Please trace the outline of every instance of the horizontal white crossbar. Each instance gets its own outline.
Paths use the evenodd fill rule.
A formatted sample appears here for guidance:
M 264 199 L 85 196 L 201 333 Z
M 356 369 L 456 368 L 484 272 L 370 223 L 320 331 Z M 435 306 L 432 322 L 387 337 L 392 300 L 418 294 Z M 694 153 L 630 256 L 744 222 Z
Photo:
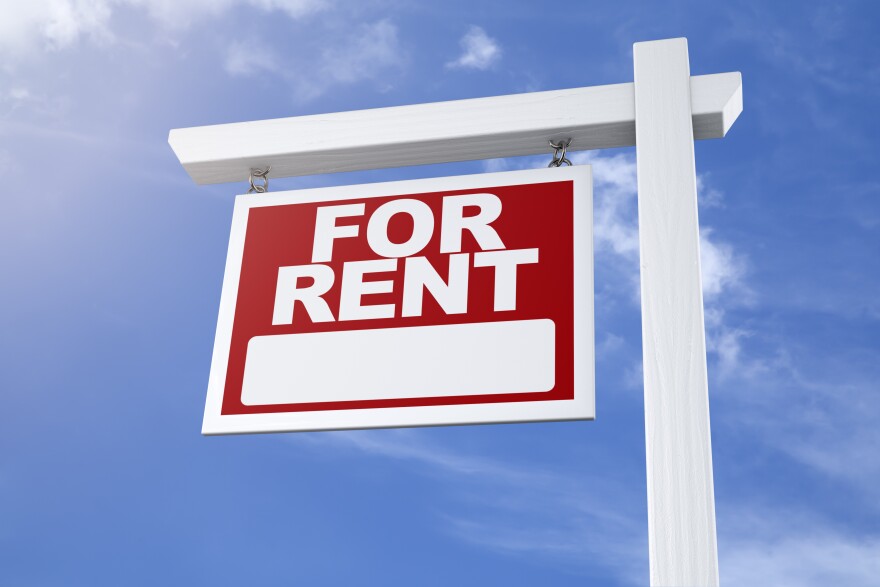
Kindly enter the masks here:
M 587 150 L 635 145 L 635 108 L 633 83 L 620 84 L 462 100 L 170 130 L 169 143 L 182 164 L 197 184 L 245 181 L 251 168 L 271 165 L 272 178 L 549 153 L 548 139 L 572 138 L 571 150 Z M 742 111 L 741 74 L 737 72 L 690 77 L 694 139 L 722 138 Z

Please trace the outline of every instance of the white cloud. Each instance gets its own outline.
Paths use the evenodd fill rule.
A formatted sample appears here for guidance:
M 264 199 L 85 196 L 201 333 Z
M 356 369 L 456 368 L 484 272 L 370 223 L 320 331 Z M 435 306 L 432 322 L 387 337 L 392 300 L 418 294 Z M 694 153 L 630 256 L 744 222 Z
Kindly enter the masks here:
M 324 8 L 326 0 L 26 0 L 0 0 L 0 65 L 7 67 L 35 52 L 61 50 L 75 45 L 83 40 L 100 44 L 114 42 L 112 21 L 115 14 L 124 8 L 143 11 L 161 28 L 177 30 L 185 28 L 198 20 L 219 15 L 237 5 L 268 11 L 281 11 L 291 18 L 297 18 Z
M 714 208 L 723 207 L 724 203 L 723 193 L 709 184 L 707 180 L 708 174 L 699 174 L 697 177 L 697 189 L 699 201 L 701 208 Z
M 0 59 L 0 63 L 18 58 L 35 49 L 53 50 L 62 49 L 76 42 L 83 37 L 99 40 L 108 40 L 111 36 L 108 25 L 112 11 L 109 0 L 31 0 L 24 2 L 13 0 L 0 0 Z
M 395 430 L 368 432 L 337 432 L 331 435 L 316 435 L 290 438 L 320 444 L 333 444 L 339 447 L 348 447 L 365 453 L 402 460 L 413 461 L 455 474 L 488 476 L 511 481 L 521 481 L 525 479 L 517 472 L 491 462 L 470 456 L 456 454 L 440 447 L 427 446 L 420 438 L 417 431 L 399 429 Z
M 745 289 L 743 280 L 746 270 L 745 260 L 742 255 L 738 254 L 730 244 L 716 240 L 712 237 L 713 231 L 710 227 L 703 227 L 700 234 L 701 266 L 704 301 L 710 303 L 723 293 Z
M 596 354 L 598 359 L 606 357 L 618 351 L 624 347 L 625 343 L 625 339 L 621 336 L 615 334 L 611 332 L 607 332 L 602 339 L 596 346 Z
M 510 160 L 506 159 L 489 159 L 482 162 L 483 172 L 489 173 L 502 172 L 517 168 L 527 168 L 525 167 L 516 167 L 511 164 Z
M 646 532 L 641 508 L 620 507 L 622 503 L 645 499 L 640 488 L 615 487 L 594 478 L 580 478 L 569 470 L 562 474 L 531 464 L 516 465 L 452 450 L 441 444 L 429 442 L 429 432 L 412 430 L 347 432 L 291 437 L 291 441 L 301 446 L 314 445 L 326 458 L 328 447 L 337 448 L 337 457 L 348 451 L 409 462 L 441 483 L 454 487 L 456 499 L 464 500 L 463 507 L 438 505 L 443 530 L 465 542 L 506 555 L 527 556 L 556 565 L 564 565 L 576 571 L 598 566 L 611 570 L 633 585 L 643 584 L 647 573 Z
M 215 17 L 237 6 L 242 6 L 268 12 L 281 12 L 293 20 L 321 10 L 328 7 L 330 0 L 115 0 L 115 1 L 143 7 L 151 17 L 160 22 L 165 27 L 171 29 L 179 29 L 188 27 L 198 20 L 207 17 Z
M 832 585 L 845 585 L 849 587 L 866 587 L 876 585 L 880 570 L 880 536 L 845 534 L 831 525 L 801 512 L 778 509 L 771 511 L 739 506 L 735 508 L 736 515 L 720 520 L 719 527 L 723 531 L 719 537 L 719 564 L 722 584 L 732 587 L 751 587 L 757 585 L 771 585 L 775 587 L 826 587 Z
M 25 124 L 24 117 L 16 113 L 20 111 L 35 113 L 42 117 L 43 127 L 48 119 L 55 121 L 67 115 L 69 111 L 69 102 L 66 96 L 46 93 L 38 91 L 33 91 L 29 85 L 11 85 L 7 91 L 0 90 L 0 118 L 4 124 L 4 131 L 10 131 Z M 35 129 L 39 135 L 41 129 Z
M 771 585 L 779 587 L 826 587 L 830 585 L 845 585 L 849 587 L 876 587 L 880 571 L 880 539 L 874 538 L 863 540 L 832 534 L 817 536 L 806 536 L 792 535 L 771 544 L 767 544 L 756 541 L 741 544 L 725 557 L 721 566 L 723 584 L 733 587 L 751 587 L 757 585 Z
M 10 89 L 8 93 L 9 98 L 17 102 L 24 101 L 28 100 L 31 96 L 30 92 L 27 88 L 21 87 L 16 87 Z
M 97 0 L 66 1 L 62 0 L 56 0 L 48 3 L 46 13 L 47 17 L 41 28 L 50 47 L 54 49 L 63 48 L 75 42 L 81 37 L 89 37 L 93 40 L 102 41 L 113 38 L 106 25 L 111 15 L 111 8 L 107 3 Z
M 706 327 L 715 334 L 707 338 L 708 352 L 713 352 L 718 356 L 719 377 L 725 379 L 736 373 L 741 372 L 743 368 L 741 339 L 748 337 L 751 333 L 742 329 L 726 328 L 723 323 L 723 311 L 716 308 L 711 308 L 706 311 Z
M 734 369 L 728 369 L 728 401 L 728 418 L 761 433 L 765 445 L 833 479 L 843 482 L 869 498 L 869 507 L 879 510 L 880 506 L 873 497 L 876 492 L 876 482 L 880 475 L 880 429 L 875 424 L 880 418 L 880 404 L 876 400 L 880 391 L 877 354 L 844 356 L 841 350 L 806 354 L 795 341 L 777 342 L 770 352 L 746 352 L 739 341 L 748 337 L 757 337 L 757 333 L 735 333 L 728 352 L 737 353 Z
M 638 288 L 638 269 L 639 239 L 636 213 L 637 179 L 635 158 L 627 154 L 605 155 L 580 152 L 571 155 L 574 164 L 593 164 L 594 193 L 595 191 L 594 229 L 597 248 L 613 253 L 630 261 L 630 270 L 635 272 L 633 276 L 633 284 Z
M 435 503 L 443 530 L 464 542 L 508 556 L 527 556 L 531 559 L 574 571 L 602 566 L 630 585 L 643 585 L 647 574 L 646 530 L 642 510 L 628 505 L 644 499 L 642 489 L 603 484 L 602 477 L 584 478 L 564 467 L 562 473 L 531 463 L 514 464 L 451 449 L 445 444 L 431 442 L 429 432 L 416 430 L 344 432 L 288 437 L 295 445 L 317 449 L 322 457 L 345 458 L 347 452 L 409 462 L 407 469 L 431 476 L 435 483 L 449 486 L 454 500 Z M 807 511 L 781 508 L 770 510 L 747 503 L 729 503 L 719 513 L 719 561 L 722 583 L 731 587 L 770 585 L 785 587 L 823 587 L 827 585 L 874 586 L 880 570 L 880 536 L 845 533 Z
M 302 101 L 315 99 L 335 87 L 388 77 L 388 72 L 405 65 L 405 53 L 400 46 L 397 27 L 388 18 L 372 23 L 366 23 L 355 27 L 345 35 L 341 35 L 314 56 L 284 58 L 260 40 L 254 39 L 233 43 L 228 50 L 225 61 L 225 70 L 232 75 L 249 76 L 269 71 L 283 79 L 292 87 L 295 98 Z M 389 87 L 387 81 L 380 89 L 385 90 Z
M 322 55 L 321 69 L 325 77 L 327 76 L 340 83 L 351 83 L 374 77 L 382 70 L 401 65 L 403 61 L 403 52 L 399 44 L 397 27 L 386 18 L 377 22 L 358 26 L 353 34 L 327 46 Z
M 233 42 L 228 49 L 224 65 L 225 69 L 229 74 L 239 76 L 252 76 L 264 72 L 278 69 L 278 59 L 272 50 L 261 41 L 252 39 L 250 40 L 241 40 Z
M 445 67 L 452 68 L 486 70 L 499 61 L 502 55 L 501 47 L 496 40 L 488 36 L 480 26 L 471 26 L 467 33 L 461 38 L 460 43 L 462 54 L 456 59 L 447 63 Z

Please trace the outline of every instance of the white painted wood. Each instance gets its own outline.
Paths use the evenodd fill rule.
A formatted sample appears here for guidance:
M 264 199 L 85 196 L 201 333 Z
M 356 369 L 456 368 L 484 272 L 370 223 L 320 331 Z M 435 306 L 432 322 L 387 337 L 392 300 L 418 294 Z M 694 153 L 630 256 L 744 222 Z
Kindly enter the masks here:
M 610 85 L 327 114 L 171 130 L 168 141 L 189 175 L 199 184 L 246 181 L 250 168 L 271 165 L 272 178 L 546 153 L 550 154 L 547 139 L 572 137 L 572 151 L 635 145 L 636 140 L 633 83 Z M 722 138 L 742 109 L 740 74 L 735 72 L 692 77 L 693 127 L 694 138 Z
M 715 516 L 703 307 L 702 299 L 694 147 L 691 81 L 686 38 L 634 44 L 635 101 L 640 253 L 650 572 L 651 586 L 697 587 L 718 586 Z M 732 110 L 741 110 L 741 94 L 737 88 Z

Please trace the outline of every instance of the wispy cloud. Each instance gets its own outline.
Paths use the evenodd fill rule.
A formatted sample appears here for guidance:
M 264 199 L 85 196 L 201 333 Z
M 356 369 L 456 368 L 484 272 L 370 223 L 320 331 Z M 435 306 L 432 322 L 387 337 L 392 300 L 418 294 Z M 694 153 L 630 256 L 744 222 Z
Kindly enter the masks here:
M 724 403 L 729 421 L 759 433 L 765 447 L 769 447 L 852 489 L 866 499 L 872 509 L 880 511 L 875 499 L 876 481 L 880 476 L 880 429 L 874 424 L 880 417 L 880 404 L 876 401 L 880 388 L 880 355 L 876 352 L 844 353 L 840 348 L 829 354 L 817 353 L 791 340 L 775 340 L 767 349 L 757 343 L 757 338 L 768 339 L 767 333 L 739 333 L 723 343 L 722 358 L 728 353 L 735 354 L 735 368 L 730 369 L 718 396 Z M 743 340 L 752 340 L 752 346 L 742 346 Z
M 496 64 L 502 58 L 502 50 L 496 39 L 490 37 L 480 26 L 471 26 L 467 33 L 459 40 L 462 52 L 456 59 L 445 64 L 447 68 L 486 70 Z
M 217 17 L 226 12 L 237 7 L 244 7 L 270 13 L 280 13 L 292 19 L 297 19 L 332 7 L 338 1 L 334 0 L 121 0 L 121 2 L 143 7 L 153 19 L 161 22 L 164 27 L 174 29 L 190 27 L 197 21 L 210 17 Z
M 12 59 L 17 58 L 34 49 L 55 50 L 65 48 L 84 38 L 96 42 L 105 42 L 113 37 L 108 24 L 113 11 L 110 1 L 78 2 L 71 0 L 34 0 L 27 2 L 17 2 L 13 0 L 1 0 L 0 6 L 0 63 L 5 63 Z
M 36 55 L 57 52 L 85 44 L 103 46 L 132 41 L 115 37 L 116 23 L 124 20 L 124 13 L 135 13 L 142 17 L 149 38 L 158 37 L 166 42 L 186 29 L 240 7 L 268 14 L 277 13 L 291 20 L 299 20 L 321 11 L 329 11 L 335 3 L 328 0 L 95 0 L 88 2 L 73 0 L 38 0 L 22 3 L 11 0 L 0 0 L 0 68 L 12 73 L 23 62 Z M 332 41 L 301 43 L 301 50 L 292 51 L 289 43 L 266 36 L 245 35 L 232 41 L 222 56 L 224 71 L 233 76 L 252 76 L 269 73 L 284 81 L 291 87 L 294 99 L 305 100 L 317 98 L 332 88 L 383 78 L 377 89 L 384 92 L 391 88 L 388 73 L 403 66 L 408 56 L 400 44 L 397 26 L 388 17 L 372 22 L 354 22 L 340 9 L 320 21 L 322 34 L 332 34 Z M 20 103 L 26 97 L 10 95 L 0 97 L 0 102 L 14 98 Z
M 705 173 L 697 175 L 697 189 L 699 201 L 701 208 L 718 208 L 724 206 L 724 197 L 722 192 L 714 187 L 707 179 L 711 174 Z
M 279 67 L 277 55 L 262 41 L 257 39 L 237 40 L 232 43 L 227 51 L 226 59 L 224 65 L 225 70 L 231 75 L 238 76 L 254 76 L 264 72 L 276 72 Z
M 737 544 L 724 559 L 721 568 L 725 584 L 734 587 L 751 587 L 757 585 L 772 585 L 780 587 L 826 587 L 830 585 L 845 585 L 849 587 L 874 587 L 880 574 L 880 538 L 856 539 L 836 533 L 816 536 L 790 535 L 769 544 L 754 540 Z
M 400 45 L 397 26 L 387 18 L 370 24 L 363 24 L 355 28 L 355 32 L 340 42 L 332 44 L 322 53 L 320 68 L 323 77 L 331 79 L 334 83 L 345 84 L 376 78 L 382 72 L 402 66 L 405 62 L 405 53 Z M 321 86 L 320 78 L 311 81 L 313 86 Z
M 302 101 L 315 99 L 334 87 L 353 84 L 382 77 L 390 71 L 404 66 L 406 58 L 399 41 L 398 29 L 394 23 L 386 18 L 373 23 L 360 24 L 306 59 L 294 57 L 283 57 L 262 40 L 254 38 L 235 42 L 228 49 L 225 61 L 225 70 L 233 76 L 255 76 L 268 71 L 286 80 L 293 90 L 295 98 Z M 388 90 L 386 84 L 379 89 Z
M 442 530 L 465 542 L 506 555 L 528 555 L 537 559 L 568 566 L 574 572 L 598 565 L 634 584 L 642 584 L 647 573 L 644 521 L 625 512 L 633 511 L 621 506 L 623 501 L 644 499 L 640 489 L 603 486 L 601 481 L 587 480 L 569 472 L 564 475 L 537 465 L 519 466 L 482 456 L 455 451 L 429 440 L 429 432 L 416 430 L 346 432 L 292 437 L 292 441 L 301 446 L 320 447 L 324 456 L 327 448 L 335 448 L 337 456 L 349 452 L 405 461 L 453 489 L 459 504 L 450 503 L 437 518 Z
M 717 239 L 713 236 L 714 230 L 710 227 L 703 227 L 700 236 L 702 284 L 705 302 L 710 304 L 720 296 L 734 291 L 742 293 L 745 300 L 750 295 L 746 287 L 745 280 L 747 265 L 744 255 L 736 251 L 731 244 Z
M 724 35 L 736 41 L 747 41 L 754 47 L 761 47 L 756 56 L 769 62 L 783 75 L 810 80 L 808 87 L 822 87 L 838 93 L 867 92 L 875 94 L 878 88 L 878 70 L 875 64 L 866 63 L 862 58 L 869 59 L 868 54 L 844 59 L 836 55 L 837 51 L 846 51 L 845 45 L 841 44 L 841 31 L 851 29 L 855 23 L 847 20 L 839 6 L 829 7 L 818 5 L 805 10 L 806 22 L 809 26 L 807 34 L 800 34 L 794 30 L 782 26 L 766 7 L 756 4 L 748 10 L 728 12 L 729 21 L 724 28 Z
M 123 9 L 143 12 L 158 28 L 166 30 L 182 30 L 205 18 L 218 16 L 236 6 L 243 6 L 267 12 L 278 11 L 293 19 L 324 9 L 328 3 L 324 0 L 92 0 L 88 1 L 68 0 L 30 0 L 23 2 L 16 0 L 0 0 L 0 65 L 7 68 L 34 53 L 64 50 L 83 42 L 94 44 L 111 44 L 115 42 L 114 19 Z
M 644 499 L 641 487 L 616 487 L 602 484 L 601 479 L 586 479 L 568 469 L 564 474 L 535 464 L 512 464 L 475 453 L 452 450 L 446 445 L 431 441 L 429 431 L 414 430 L 344 432 L 288 437 L 297 447 L 320 450 L 321 458 L 366 455 L 405 462 L 409 471 L 420 471 L 448 489 L 452 502 L 438 505 L 441 530 L 467 543 L 507 556 L 527 556 L 536 561 L 565 567 L 576 573 L 600 566 L 628 584 L 643 585 L 647 574 L 646 526 L 640 509 L 623 505 Z M 722 582 L 733 587 L 768 585 L 814 587 L 833 585 L 864 587 L 875 584 L 880 568 L 880 535 L 847 532 L 807 511 L 788 508 L 767 509 L 753 503 L 734 503 L 723 509 L 719 524 L 719 553 Z
M 719 562 L 722 584 L 732 587 L 751 587 L 757 585 L 771 585 L 781 587 L 826 587 L 830 585 L 845 585 L 849 587 L 867 587 L 875 585 L 880 574 L 880 536 L 845 533 L 831 524 L 803 513 L 784 509 L 767 510 L 742 505 L 736 509 L 736 515 L 721 520 L 719 527 L 724 529 L 719 541 Z

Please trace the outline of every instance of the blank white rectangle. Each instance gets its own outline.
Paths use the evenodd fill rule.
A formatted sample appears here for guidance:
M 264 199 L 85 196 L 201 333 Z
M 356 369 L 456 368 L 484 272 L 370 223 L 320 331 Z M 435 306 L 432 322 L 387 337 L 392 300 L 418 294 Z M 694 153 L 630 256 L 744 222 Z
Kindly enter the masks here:
M 252 338 L 248 346 L 241 401 L 246 405 L 260 405 L 515 393 L 546 392 L 555 386 L 555 324 L 549 319 L 530 320 L 262 336 Z

